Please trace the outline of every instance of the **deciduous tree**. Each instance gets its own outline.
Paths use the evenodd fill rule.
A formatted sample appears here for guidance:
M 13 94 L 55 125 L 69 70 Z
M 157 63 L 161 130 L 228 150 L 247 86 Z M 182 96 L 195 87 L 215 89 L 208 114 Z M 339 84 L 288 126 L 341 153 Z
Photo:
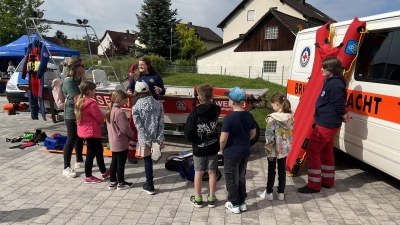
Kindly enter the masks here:
M 27 33 L 25 25 L 25 19 L 31 17 L 34 10 L 35 12 L 39 11 L 39 7 L 45 2 L 41 0 L 0 0 L 0 22 L 1 26 L 0 33 L 0 45 L 4 45 L 13 41 L 17 39 L 21 36 Z M 48 25 L 39 24 L 38 28 L 41 33 L 46 33 L 51 27 Z
M 195 30 L 194 28 L 189 28 L 186 24 L 180 23 L 181 24 L 177 24 L 177 26 L 176 30 L 179 35 L 180 53 L 181 58 L 186 60 L 193 59 L 194 55 L 199 54 L 205 51 L 206 51 L 206 44 L 196 35 Z
M 118 35 L 113 38 L 112 42 L 110 42 L 108 47 L 106 48 L 105 53 L 108 57 L 118 56 L 122 56 L 130 54 L 129 53 L 129 51 L 122 42 L 122 38 Z

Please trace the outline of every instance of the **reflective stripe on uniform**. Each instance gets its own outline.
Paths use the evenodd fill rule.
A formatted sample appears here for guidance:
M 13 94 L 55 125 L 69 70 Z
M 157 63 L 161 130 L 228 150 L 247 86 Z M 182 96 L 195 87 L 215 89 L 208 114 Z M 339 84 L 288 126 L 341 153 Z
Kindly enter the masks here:
M 335 170 L 335 166 L 330 166 L 322 165 L 321 168 L 325 170 Z
M 309 175 L 308 179 L 309 181 L 316 182 L 321 182 L 321 178 L 311 177 Z
M 308 168 L 308 173 L 313 174 L 321 174 L 321 170 L 309 169 Z
M 330 178 L 334 178 L 335 176 L 335 174 L 333 173 L 322 173 L 322 177 Z

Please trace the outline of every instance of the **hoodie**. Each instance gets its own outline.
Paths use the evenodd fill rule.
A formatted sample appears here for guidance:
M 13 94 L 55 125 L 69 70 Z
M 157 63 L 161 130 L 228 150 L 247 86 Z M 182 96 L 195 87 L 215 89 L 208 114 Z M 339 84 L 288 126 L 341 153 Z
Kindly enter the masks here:
M 84 138 L 101 138 L 102 134 L 100 124 L 104 123 L 104 116 L 97 103 L 95 100 L 89 98 L 85 98 L 85 101 L 81 109 L 81 120 L 77 127 L 77 133 L 79 137 Z
M 292 134 L 294 123 L 294 116 L 290 113 L 282 113 L 276 112 L 271 114 L 266 117 L 266 123 L 267 121 L 265 136 L 266 141 L 265 148 L 268 157 L 275 157 L 279 159 L 287 156 L 291 149 L 292 141 Z
M 134 134 L 129 125 L 127 117 L 125 113 L 118 105 L 119 104 L 114 103 L 111 109 L 110 118 L 110 122 L 105 123 L 107 124 L 108 135 L 110 146 L 111 151 L 116 152 L 120 152 L 128 149 L 130 141 L 134 135 Z
M 204 103 L 206 104 L 201 104 L 194 108 L 188 117 L 184 128 L 184 132 L 185 136 L 189 142 L 192 142 L 193 151 L 193 155 L 197 157 L 203 157 L 211 155 L 217 154 L 220 149 L 219 142 L 219 135 L 217 130 L 217 126 L 218 120 L 221 110 L 219 106 L 213 103 Z
M 138 133 L 138 146 L 142 147 L 147 146 L 152 146 L 152 141 L 156 140 L 159 142 L 164 142 L 164 119 L 162 106 L 160 102 L 156 100 L 151 96 L 148 96 L 143 98 L 138 99 L 136 103 L 132 109 L 134 123 L 137 129 Z
M 314 115 L 315 123 L 320 126 L 328 128 L 340 128 L 342 124 L 343 120 L 342 115 L 345 115 L 347 113 L 346 106 L 346 82 L 344 76 L 340 75 L 332 75 L 334 76 L 325 79 L 323 87 L 320 95 L 317 100 L 316 105 L 315 113 Z

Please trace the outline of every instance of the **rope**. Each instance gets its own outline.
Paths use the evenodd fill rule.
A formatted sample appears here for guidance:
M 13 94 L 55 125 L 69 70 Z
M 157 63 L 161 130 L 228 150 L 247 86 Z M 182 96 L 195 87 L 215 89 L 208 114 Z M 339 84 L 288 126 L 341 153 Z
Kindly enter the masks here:
M 346 78 L 348 72 L 350 71 L 354 63 L 358 57 L 359 50 L 361 45 L 361 41 L 363 37 L 367 32 L 368 34 L 368 32 L 365 28 L 365 32 L 363 27 L 360 33 L 359 41 L 357 46 L 357 50 L 355 58 L 353 59 L 350 65 L 348 70 L 343 69 L 343 74 Z

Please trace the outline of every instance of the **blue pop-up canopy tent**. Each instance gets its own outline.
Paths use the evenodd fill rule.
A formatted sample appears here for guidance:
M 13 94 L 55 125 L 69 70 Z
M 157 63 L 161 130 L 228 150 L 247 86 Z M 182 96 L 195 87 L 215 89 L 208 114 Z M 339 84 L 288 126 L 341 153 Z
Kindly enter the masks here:
M 0 47 L 0 57 L 24 57 L 26 54 L 27 47 L 29 43 L 28 37 L 27 35 L 23 35 L 18 39 L 6 45 Z M 46 40 L 44 40 L 45 43 L 51 54 L 51 55 L 56 56 L 63 56 L 67 57 L 78 56 L 80 55 L 79 51 L 66 48 L 60 46 L 50 42 Z

